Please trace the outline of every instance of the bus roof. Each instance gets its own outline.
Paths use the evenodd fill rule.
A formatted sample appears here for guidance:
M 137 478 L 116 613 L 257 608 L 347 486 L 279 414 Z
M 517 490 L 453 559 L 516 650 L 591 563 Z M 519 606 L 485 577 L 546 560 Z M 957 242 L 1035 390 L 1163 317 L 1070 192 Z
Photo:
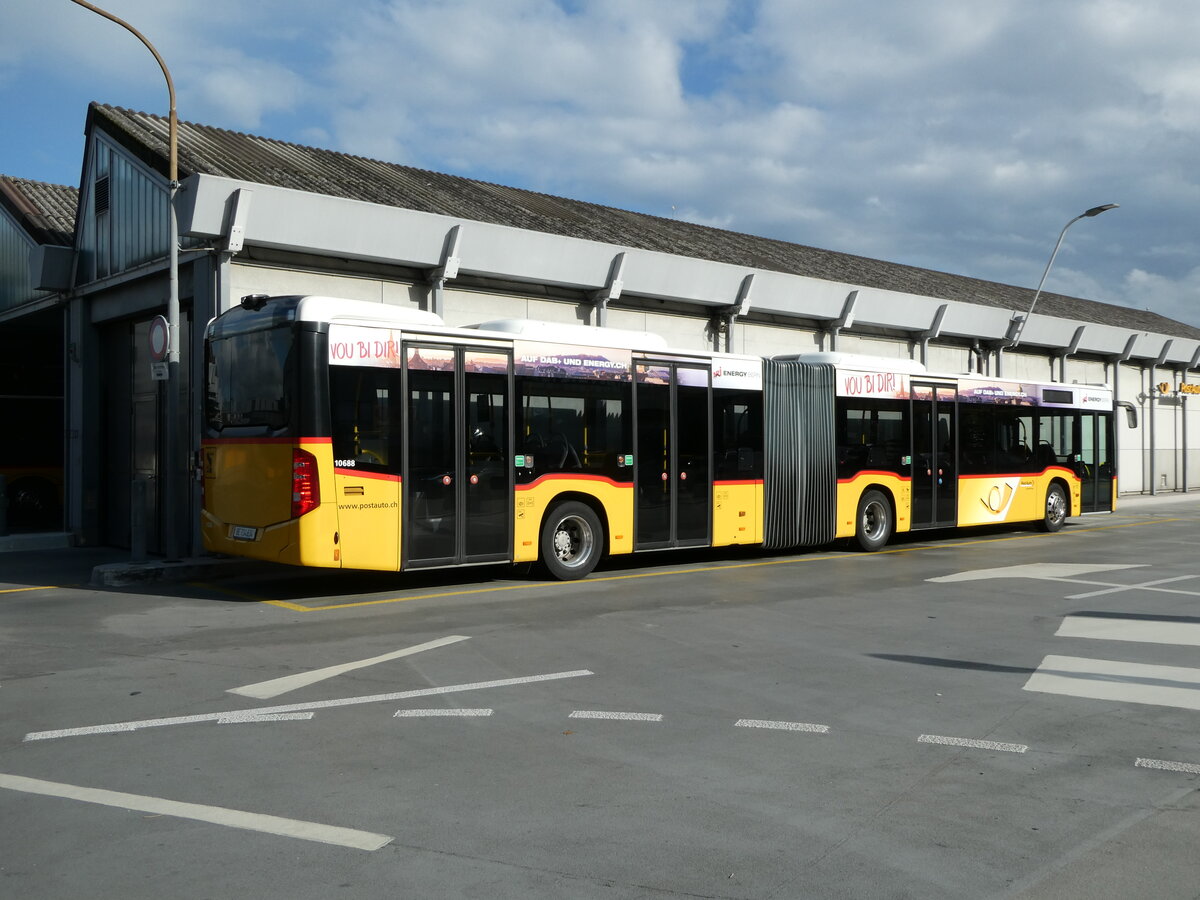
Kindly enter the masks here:
M 297 304 L 296 319 L 310 321 L 410 325 L 417 325 L 442 328 L 446 327 L 444 321 L 434 313 L 405 306 L 398 306 L 380 302 L 347 299 L 316 295 L 308 295 L 300 298 Z
M 525 340 L 639 350 L 666 350 L 669 346 L 664 338 L 654 333 L 593 326 L 558 323 L 527 319 L 502 319 L 466 326 L 472 329 L 518 336 Z

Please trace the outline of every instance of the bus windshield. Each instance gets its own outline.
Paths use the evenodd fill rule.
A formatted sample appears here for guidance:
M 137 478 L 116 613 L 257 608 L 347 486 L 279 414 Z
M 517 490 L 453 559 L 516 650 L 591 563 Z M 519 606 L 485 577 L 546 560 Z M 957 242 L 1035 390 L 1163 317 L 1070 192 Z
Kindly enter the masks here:
M 234 428 L 239 436 L 268 434 L 287 437 L 295 430 L 294 399 L 296 395 L 295 329 L 293 323 L 276 321 L 243 322 L 243 328 L 225 328 L 211 333 L 207 346 L 207 380 L 205 420 L 210 432 L 219 434 Z

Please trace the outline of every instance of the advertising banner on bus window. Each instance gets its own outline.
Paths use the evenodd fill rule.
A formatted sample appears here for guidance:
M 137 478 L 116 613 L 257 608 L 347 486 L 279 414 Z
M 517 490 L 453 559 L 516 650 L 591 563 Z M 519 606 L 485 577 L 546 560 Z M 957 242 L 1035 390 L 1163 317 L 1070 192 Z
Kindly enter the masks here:
M 909 374 L 901 372 L 863 372 L 838 369 L 836 375 L 836 396 L 857 398 L 868 397 L 879 399 L 909 399 Z
M 712 386 L 717 389 L 750 390 L 762 390 L 762 359 L 735 360 L 723 359 L 714 359 L 712 371 Z
M 517 341 L 514 346 L 514 370 L 516 375 L 553 378 L 571 378 L 610 381 L 631 381 L 632 355 L 631 350 L 587 347 L 524 341 Z
M 961 402 L 1022 406 L 1033 406 L 1038 404 L 1038 386 L 1033 384 L 962 379 L 959 385 L 959 398 Z
M 329 338 L 329 364 L 334 365 L 347 365 L 398 368 L 402 365 L 401 342 L 401 331 L 382 328 L 340 325 L 330 325 Z

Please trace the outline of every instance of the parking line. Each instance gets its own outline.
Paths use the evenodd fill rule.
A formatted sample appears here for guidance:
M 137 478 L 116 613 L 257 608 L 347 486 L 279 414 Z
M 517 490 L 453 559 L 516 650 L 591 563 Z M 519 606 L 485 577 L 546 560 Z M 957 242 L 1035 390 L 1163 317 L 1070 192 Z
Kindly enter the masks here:
M 663 720 L 662 714 L 627 712 L 577 710 L 570 713 L 569 718 L 598 720 L 613 720 L 659 722 Z
M 829 732 L 829 726 L 811 723 L 750 719 L 740 719 L 735 723 L 735 727 L 770 729 L 824 734 Z
M 923 734 L 918 738 L 918 742 L 961 747 L 1019 753 L 1026 753 L 1029 746 L 1021 744 L 962 738 Z
M 487 708 L 474 709 L 470 708 L 437 708 L 433 709 L 407 709 L 399 710 L 394 714 L 394 718 L 462 717 L 488 717 L 493 715 L 495 709 Z
M 252 712 L 243 714 L 230 714 L 217 719 L 216 724 L 221 725 L 257 723 L 265 722 L 296 721 L 311 720 L 315 714 L 311 711 L 306 712 L 257 714 Z
M 106 806 L 204 822 L 241 829 L 370 851 L 378 850 L 393 840 L 391 836 L 298 820 L 219 807 L 174 801 L 153 797 L 84 787 L 0 773 L 0 788 L 28 793 L 74 800 Z
M 1195 764 L 1152 759 L 1138 758 L 1135 763 L 1135 766 L 1145 768 L 1168 771 L 1173 771 L 1194 774 L 1200 774 L 1200 765 Z

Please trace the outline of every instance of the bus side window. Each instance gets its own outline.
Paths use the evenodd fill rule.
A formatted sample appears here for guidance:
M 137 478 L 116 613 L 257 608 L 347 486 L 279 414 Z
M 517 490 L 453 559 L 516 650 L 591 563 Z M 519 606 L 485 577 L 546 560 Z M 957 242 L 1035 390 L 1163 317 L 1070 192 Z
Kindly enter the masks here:
M 330 382 L 333 452 L 336 467 L 376 472 L 398 473 L 400 468 L 401 410 L 400 379 L 398 371 L 337 366 L 330 366 Z

